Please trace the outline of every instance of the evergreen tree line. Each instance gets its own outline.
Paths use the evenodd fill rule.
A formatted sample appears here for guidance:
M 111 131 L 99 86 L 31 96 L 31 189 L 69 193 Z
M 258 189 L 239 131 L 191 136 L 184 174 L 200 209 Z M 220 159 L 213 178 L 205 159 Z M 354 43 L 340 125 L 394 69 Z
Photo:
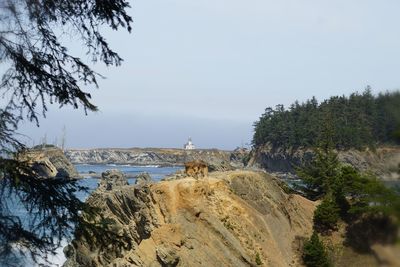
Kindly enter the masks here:
M 372 94 L 369 86 L 363 93 L 353 93 L 349 96 L 334 96 L 320 103 L 314 97 L 301 104 L 296 101 L 287 109 L 282 105 L 277 105 L 274 109 L 270 107 L 266 108 L 265 112 L 254 125 L 255 129 L 255 133 L 253 139 L 253 145 L 256 147 L 266 144 L 270 144 L 274 148 L 282 148 L 286 149 L 304 147 L 316 147 L 321 137 L 321 127 L 328 119 L 332 125 L 333 132 L 332 139 L 336 149 L 341 149 L 373 147 L 385 144 L 391 145 L 400 143 L 400 91 L 382 93 L 375 95 Z

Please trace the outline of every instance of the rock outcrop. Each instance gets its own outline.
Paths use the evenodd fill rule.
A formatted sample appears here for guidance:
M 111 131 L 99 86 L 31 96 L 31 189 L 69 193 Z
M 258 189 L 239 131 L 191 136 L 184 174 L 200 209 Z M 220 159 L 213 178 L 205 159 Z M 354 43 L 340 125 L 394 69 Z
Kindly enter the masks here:
M 374 151 L 370 150 L 366 150 L 362 151 L 354 150 L 338 151 L 338 156 L 340 161 L 346 164 L 350 164 L 361 171 L 372 171 L 382 179 L 385 180 L 400 180 L 400 174 L 398 173 L 400 164 L 400 147 L 385 147 L 383 148 L 378 148 Z M 310 149 L 284 150 L 278 149 L 273 150 L 270 146 L 265 146 L 259 148 L 252 152 L 252 155 L 248 165 L 264 169 L 270 172 L 295 173 L 295 168 L 305 162 L 311 160 L 313 156 L 313 151 Z
M 134 178 L 136 178 L 135 184 L 139 184 L 140 185 L 146 184 L 152 182 L 152 179 L 149 173 L 145 172 L 144 172 L 142 173 L 141 173 L 135 176 Z
M 140 148 L 134 148 L 130 149 L 108 149 L 70 150 L 66 151 L 66 155 L 73 163 L 80 164 L 84 163 L 93 164 L 119 164 L 144 165 L 175 166 L 183 166 L 185 162 L 197 160 L 205 161 L 209 166 L 213 166 L 213 170 L 224 170 L 243 167 L 244 166 L 241 158 L 242 153 L 233 152 L 214 149 L 206 149 L 186 150 L 182 149 Z
M 276 179 L 262 172 L 232 171 L 230 172 L 215 172 L 203 179 L 197 180 L 191 177 L 151 184 L 122 186 L 108 191 L 98 189 L 88 198 L 87 203 L 100 209 L 102 215 L 115 221 L 115 228 L 124 243 L 119 246 L 111 244 L 105 247 L 97 245 L 95 241 L 78 236 L 66 250 L 68 260 L 64 266 L 245 266 L 301 266 L 299 249 L 303 239 L 309 236 L 312 230 L 312 215 L 316 204 L 298 195 L 289 195 L 284 192 Z
M 116 169 L 111 169 L 113 170 L 108 170 L 104 172 L 101 174 L 101 178 L 99 184 L 99 190 L 105 190 L 109 191 L 116 188 L 123 186 L 128 185 L 128 182 L 125 176 L 121 171 Z
M 26 161 L 31 164 L 33 169 L 41 176 L 47 178 L 78 178 L 79 174 L 73 164 L 68 160 L 63 151 L 59 148 L 52 146 L 48 146 L 43 148 L 39 147 L 25 151 L 19 155 L 20 159 Z
M 250 158 L 250 152 L 247 148 L 239 147 L 232 152 L 230 156 L 230 160 L 234 166 L 236 163 L 240 165 L 239 166 L 243 165 L 247 165 L 248 161 Z

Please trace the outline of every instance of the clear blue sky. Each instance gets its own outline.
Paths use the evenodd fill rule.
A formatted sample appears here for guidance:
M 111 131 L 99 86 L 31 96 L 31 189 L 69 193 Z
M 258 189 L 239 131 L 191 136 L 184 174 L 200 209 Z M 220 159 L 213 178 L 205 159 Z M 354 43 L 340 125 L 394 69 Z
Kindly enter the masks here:
M 134 19 L 133 33 L 107 31 L 105 35 L 115 49 L 125 60 L 122 66 L 117 68 L 107 68 L 99 64 L 93 67 L 108 78 L 100 81 L 100 89 L 93 93 L 94 101 L 100 108 L 100 113 L 84 116 L 83 112 L 52 108 L 46 120 L 42 120 L 40 129 L 27 123 L 21 128 L 21 132 L 30 136 L 36 143 L 46 132 L 49 143 L 60 134 L 64 124 L 67 129 L 67 146 L 72 147 L 180 147 L 191 135 L 196 146 L 204 148 L 213 147 L 229 149 L 251 141 L 253 123 L 267 107 L 282 103 L 288 105 L 297 99 L 302 101 L 314 95 L 320 100 L 333 95 L 348 94 L 371 85 L 374 91 L 393 90 L 400 87 L 400 1 L 392 0 L 379 1 L 373 0 L 281 0 L 277 1 L 267 0 L 137 0 L 132 3 L 131 15 Z M 70 47 L 74 51 L 81 51 L 75 44 Z

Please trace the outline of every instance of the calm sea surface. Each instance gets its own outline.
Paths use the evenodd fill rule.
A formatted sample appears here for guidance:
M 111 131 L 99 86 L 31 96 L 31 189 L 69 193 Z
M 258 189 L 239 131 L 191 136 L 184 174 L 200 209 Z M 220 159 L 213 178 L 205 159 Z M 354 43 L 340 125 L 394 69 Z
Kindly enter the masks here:
M 112 164 L 100 165 L 79 164 L 75 166 L 77 170 L 84 179 L 79 180 L 80 185 L 88 187 L 90 192 L 97 188 L 99 181 L 98 175 L 107 170 L 113 169 L 117 169 L 121 171 L 127 175 L 127 177 L 131 177 L 141 173 L 146 172 L 150 175 L 153 181 L 157 182 L 166 176 L 174 173 L 183 167 L 168 167 L 146 166 L 117 165 Z M 81 193 L 78 195 L 80 199 L 85 199 L 89 195 L 85 193 Z M 133 178 L 128 178 L 129 184 L 135 184 L 135 179 Z M 89 173 L 95 171 L 96 175 Z

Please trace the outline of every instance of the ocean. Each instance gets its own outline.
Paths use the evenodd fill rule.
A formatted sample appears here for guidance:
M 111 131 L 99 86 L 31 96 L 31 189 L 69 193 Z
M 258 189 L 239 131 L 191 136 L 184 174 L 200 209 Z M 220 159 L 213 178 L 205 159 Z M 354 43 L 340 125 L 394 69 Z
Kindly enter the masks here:
M 117 165 L 115 164 L 100 164 L 96 165 L 86 164 L 77 164 L 75 166 L 80 175 L 84 178 L 78 181 L 78 184 L 83 186 L 88 187 L 90 192 L 97 188 L 99 180 L 99 174 L 107 170 L 113 169 L 117 169 L 121 171 L 126 174 L 129 185 L 135 183 L 135 179 L 130 177 L 132 177 L 139 174 L 145 172 L 149 173 L 153 181 L 158 182 L 163 178 L 168 175 L 172 174 L 183 168 L 181 167 L 170 167 L 148 166 Z M 78 196 L 82 201 L 89 195 L 86 193 L 80 192 Z

